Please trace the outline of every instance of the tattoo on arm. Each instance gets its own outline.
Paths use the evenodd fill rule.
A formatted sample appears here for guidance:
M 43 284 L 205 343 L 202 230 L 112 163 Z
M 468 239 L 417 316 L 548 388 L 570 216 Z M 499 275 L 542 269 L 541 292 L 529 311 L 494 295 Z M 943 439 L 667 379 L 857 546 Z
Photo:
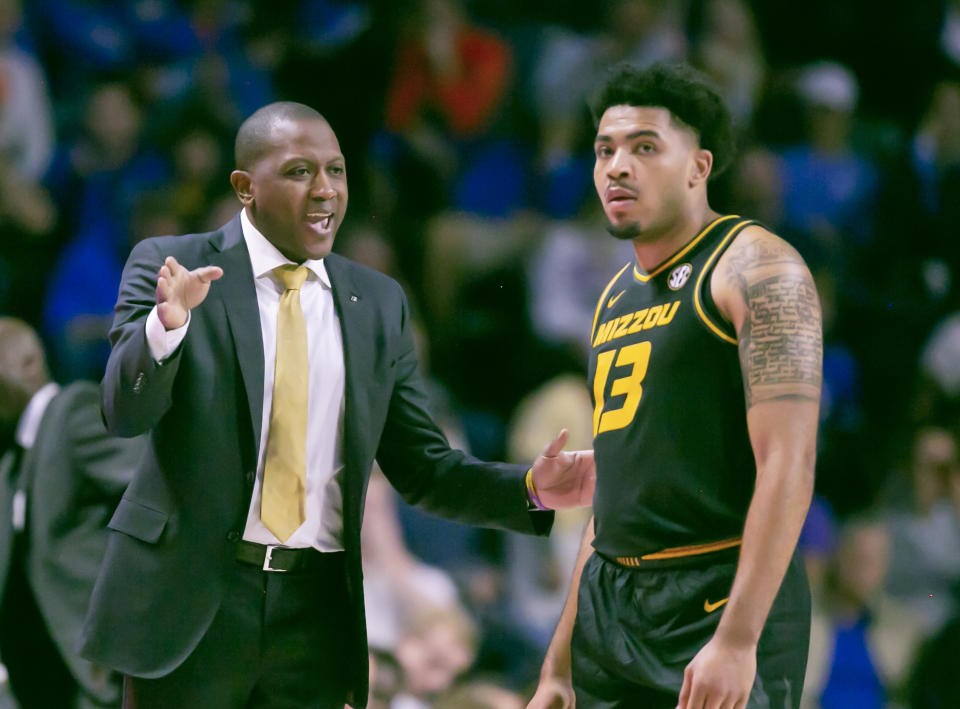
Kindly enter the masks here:
M 730 277 L 734 279 L 746 305 L 746 314 L 739 335 L 739 349 L 747 409 L 759 402 L 780 399 L 798 399 L 819 401 L 822 376 L 822 328 L 819 302 L 813 280 L 803 261 L 793 248 L 781 241 L 766 238 L 753 240 L 730 254 Z

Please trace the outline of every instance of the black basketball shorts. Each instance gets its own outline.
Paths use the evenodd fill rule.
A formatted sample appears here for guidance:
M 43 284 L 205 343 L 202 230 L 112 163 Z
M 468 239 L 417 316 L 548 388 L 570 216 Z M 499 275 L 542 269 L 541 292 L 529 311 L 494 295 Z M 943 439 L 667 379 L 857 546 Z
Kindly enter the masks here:
M 686 666 L 714 634 L 735 576 L 738 549 L 731 553 L 713 553 L 679 565 L 631 568 L 622 566 L 595 553 L 587 560 L 581 579 L 572 645 L 572 675 L 578 709 L 675 709 Z M 748 704 L 749 709 L 795 709 L 799 707 L 807 659 L 810 628 L 810 593 L 801 557 L 796 553 L 791 561 L 760 638 L 757 651 L 757 673 Z

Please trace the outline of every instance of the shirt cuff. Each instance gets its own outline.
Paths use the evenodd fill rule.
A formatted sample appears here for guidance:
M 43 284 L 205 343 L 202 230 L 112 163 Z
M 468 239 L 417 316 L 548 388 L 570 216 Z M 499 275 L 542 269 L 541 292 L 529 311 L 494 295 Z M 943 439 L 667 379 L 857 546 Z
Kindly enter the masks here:
M 152 357 L 158 364 L 162 364 L 177 348 L 185 338 L 191 317 L 189 310 L 187 320 L 182 327 L 167 331 L 159 319 L 157 306 L 154 306 L 148 316 L 146 323 L 146 337 Z

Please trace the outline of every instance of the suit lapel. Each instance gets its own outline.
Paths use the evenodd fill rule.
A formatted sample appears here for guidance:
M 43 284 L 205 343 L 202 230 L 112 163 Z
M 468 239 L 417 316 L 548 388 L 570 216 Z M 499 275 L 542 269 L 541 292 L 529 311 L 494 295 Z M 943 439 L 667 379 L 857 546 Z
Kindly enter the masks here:
M 362 390 L 360 372 L 369 371 L 366 360 L 369 356 L 369 347 L 365 341 L 363 324 L 367 316 L 367 305 L 362 298 L 352 277 L 350 261 L 331 253 L 324 261 L 331 283 L 336 312 L 340 322 L 344 352 L 345 378 L 345 446 L 348 451 L 352 449 L 353 437 L 358 423 L 356 405 Z
M 364 444 L 360 436 L 363 429 L 363 418 L 359 404 L 365 400 L 363 373 L 370 372 L 369 307 L 352 276 L 352 265 L 348 260 L 331 253 L 324 261 L 331 283 L 336 311 L 340 322 L 344 352 L 345 380 L 344 439 L 344 458 L 345 472 L 343 486 L 344 501 L 343 508 L 345 541 L 349 552 L 355 552 L 358 547 L 359 521 L 355 516 L 359 511 L 359 502 L 362 491 L 362 475 L 359 467 L 362 463 L 357 457 L 363 449 Z M 358 539 L 351 540 L 355 532 Z
M 252 424 L 254 445 L 254 460 L 260 447 L 264 378 L 264 365 L 263 346 L 259 310 L 250 258 L 243 236 L 239 214 L 211 238 L 211 245 L 215 251 L 211 258 L 211 264 L 219 266 L 225 271 L 223 277 L 212 285 L 213 291 L 218 293 L 226 311 L 230 331 L 246 391 Z

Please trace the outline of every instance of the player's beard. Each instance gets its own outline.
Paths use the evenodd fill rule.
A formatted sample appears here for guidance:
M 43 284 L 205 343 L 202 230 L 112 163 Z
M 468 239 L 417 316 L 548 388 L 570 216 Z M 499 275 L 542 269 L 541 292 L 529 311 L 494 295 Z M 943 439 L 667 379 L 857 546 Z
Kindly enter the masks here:
M 619 240 L 633 240 L 641 234 L 642 230 L 639 222 L 629 222 L 618 226 L 608 221 L 606 229 L 610 234 Z

